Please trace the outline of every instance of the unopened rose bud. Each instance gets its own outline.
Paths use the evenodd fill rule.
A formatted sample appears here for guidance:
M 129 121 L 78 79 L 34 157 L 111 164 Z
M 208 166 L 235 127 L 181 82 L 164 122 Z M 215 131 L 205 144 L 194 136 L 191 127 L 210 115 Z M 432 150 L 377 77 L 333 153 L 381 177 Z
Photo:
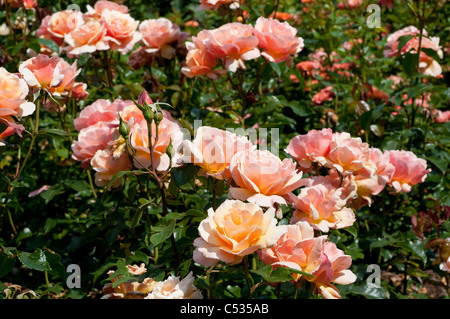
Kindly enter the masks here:
M 138 100 L 138 104 L 144 106 L 148 105 L 152 105 L 153 103 L 152 99 L 149 96 L 146 91 L 143 91 L 139 96 Z
M 119 132 L 124 139 L 127 139 L 129 134 L 129 130 L 128 126 L 123 120 L 121 116 L 119 115 L 120 122 L 119 127 Z

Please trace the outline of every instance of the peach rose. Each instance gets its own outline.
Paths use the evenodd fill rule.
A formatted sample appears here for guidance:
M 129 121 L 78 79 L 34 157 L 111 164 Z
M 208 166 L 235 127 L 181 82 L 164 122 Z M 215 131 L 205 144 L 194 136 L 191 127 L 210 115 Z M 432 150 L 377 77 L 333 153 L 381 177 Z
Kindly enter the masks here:
M 68 95 L 71 91 L 75 84 L 75 80 L 81 71 L 81 69 L 77 69 L 77 60 L 71 65 L 65 61 L 61 59 L 59 63 L 59 73 L 63 76 L 61 81 L 58 86 L 51 87 L 47 90 L 53 95 L 59 96 L 64 95 Z
M 234 155 L 239 151 L 253 148 L 252 144 L 247 139 L 229 131 L 207 126 L 203 126 L 197 129 L 195 138 L 192 142 L 187 140 L 183 142 L 183 150 L 184 154 L 182 161 L 186 163 L 193 163 L 201 168 L 200 173 L 218 179 L 226 179 L 231 176 L 229 166 Z
M 91 165 L 95 171 L 95 184 L 101 187 L 106 186 L 116 174 L 122 171 L 128 171 L 132 169 L 132 166 L 125 148 L 125 140 L 117 135 L 120 135 L 116 129 L 115 134 L 112 140 L 104 150 L 98 150 L 95 154 L 91 161 Z M 121 182 L 121 178 L 117 178 L 111 186 L 113 188 L 118 187 Z
M 291 139 L 285 151 L 294 158 L 302 169 L 306 172 L 312 169 L 312 163 L 316 162 L 322 165 L 326 165 L 329 152 L 330 152 L 330 145 L 333 138 L 333 134 L 332 130 L 328 128 L 325 128 L 321 130 L 311 130 L 306 134 L 297 136 Z
M 342 133 L 335 133 L 330 145 L 330 152 L 328 155 L 328 161 L 329 159 L 328 167 L 335 167 L 341 174 L 348 175 L 356 171 L 365 168 L 373 171 L 376 169 L 371 164 L 369 158 L 369 145 L 365 143 L 359 138 L 352 138 L 349 133 L 344 132 Z
M 321 255 L 323 250 L 323 246 L 327 237 L 325 236 L 314 237 L 314 229 L 306 222 L 299 222 L 294 225 L 287 225 L 286 230 L 274 245 L 269 248 L 258 250 L 258 257 L 265 265 L 272 265 L 273 269 L 280 267 L 286 267 L 309 273 L 311 273 L 319 269 L 321 262 Z M 295 281 L 299 281 L 302 276 L 301 274 L 293 273 L 292 276 Z
M 197 76 L 204 75 L 212 79 L 216 79 L 217 78 L 226 71 L 224 70 L 213 70 L 217 64 L 217 59 L 215 56 L 208 52 L 204 43 L 196 37 L 192 37 L 192 42 L 186 42 L 186 47 L 188 51 L 186 58 L 186 66 L 182 67 L 181 72 L 185 75 L 190 78 Z
M 107 9 L 103 9 L 101 15 L 100 21 L 104 23 L 107 31 L 106 35 L 111 38 L 109 44 L 111 50 L 118 50 L 121 54 L 125 54 L 129 52 L 137 42 L 141 40 L 141 33 L 137 32 L 136 30 L 140 22 L 135 20 L 127 13 L 123 13 L 119 11 Z
M 72 158 L 81 162 L 82 168 L 87 168 L 98 150 L 104 150 L 108 145 L 111 141 L 116 130 L 117 130 L 117 126 L 113 124 L 109 124 L 108 122 L 99 122 L 87 127 L 80 130 L 77 141 L 74 142 L 71 147 L 73 152 Z
M 217 29 L 209 30 L 203 30 L 196 36 L 204 42 L 209 52 L 217 58 L 224 59 L 225 68 L 229 71 L 236 72 L 237 68 L 241 68 L 246 69 L 244 61 L 258 58 L 260 56 L 260 52 L 258 48 L 258 38 L 253 35 L 253 27 L 249 25 L 246 25 L 236 22 L 223 25 Z
M 87 21 L 76 29 L 65 35 L 65 42 L 69 45 L 64 48 L 69 55 L 77 56 L 83 53 L 92 53 L 96 51 L 106 50 L 110 49 L 108 42 L 111 38 L 106 36 L 107 30 L 104 24 L 97 20 L 93 19 L 87 19 Z
M 259 47 L 264 50 L 261 53 L 268 61 L 277 63 L 286 61 L 290 61 L 292 65 L 292 57 L 300 52 L 304 46 L 303 39 L 296 36 L 297 32 L 297 29 L 292 27 L 286 22 L 280 22 L 278 19 L 259 17 L 256 22 L 253 32 L 259 41 Z
M 414 153 L 407 151 L 390 150 L 388 151 L 390 162 L 395 168 L 395 170 L 390 182 L 389 181 L 389 185 L 393 187 L 397 193 L 402 192 L 406 193 L 411 191 L 411 186 L 412 186 L 425 181 L 428 173 L 431 172 L 431 169 L 427 169 L 427 164 L 426 160 L 417 157 Z
M 157 283 L 151 278 L 145 278 L 142 282 L 132 281 L 121 283 L 114 287 L 114 283 L 118 281 L 123 276 L 117 276 L 113 277 L 115 271 L 107 271 L 111 282 L 105 285 L 102 290 L 103 295 L 100 299 L 144 299 L 152 290 Z M 128 270 L 131 275 L 138 275 L 142 274 L 146 272 L 145 264 L 141 264 L 140 266 L 134 265 L 127 265 Z
M 29 88 L 26 82 L 18 76 L 10 73 L 4 68 L 0 67 L 0 122 L 12 128 L 20 135 L 24 128 L 22 125 L 16 124 L 16 120 L 13 118 L 18 118 L 30 115 L 34 112 L 36 107 L 35 104 L 26 100 L 29 92 Z M 7 133 L 3 132 L 5 138 Z
M 311 178 L 305 188 L 302 188 L 298 196 L 291 195 L 290 199 L 296 209 L 289 223 L 295 223 L 299 221 L 307 221 L 314 228 L 324 232 L 328 232 L 330 228 L 337 229 L 345 228 L 351 226 L 356 220 L 353 210 L 345 206 L 350 198 L 354 198 L 356 194 L 356 187 L 350 194 L 346 193 L 342 187 L 336 187 L 328 178 L 321 176 Z
M 191 271 L 184 279 L 180 280 L 180 277 L 171 276 L 162 282 L 157 282 L 150 293 L 144 299 L 204 299 L 201 293 L 194 285 L 194 279 L 193 274 Z
M 233 180 L 237 187 L 230 187 L 228 195 L 232 198 L 251 202 L 264 207 L 268 207 L 277 203 L 287 205 L 286 199 L 290 193 L 305 183 L 302 179 L 302 172 L 297 172 L 295 163 L 289 158 L 282 160 L 268 151 L 254 150 L 238 151 L 230 162 L 230 170 Z
M 319 269 L 312 273 L 313 278 L 307 277 L 306 279 L 312 283 L 320 295 L 327 299 L 340 299 L 341 297 L 340 293 L 336 286 L 331 283 L 342 285 L 347 285 L 355 282 L 357 278 L 355 274 L 347 268 L 351 267 L 352 261 L 351 256 L 345 255 L 343 251 L 337 248 L 336 244 L 326 241 L 323 246 L 323 251 L 321 257 L 322 261 L 321 261 Z
M 129 10 L 127 6 L 111 1 L 102 0 L 98 0 L 94 5 L 94 9 L 89 5 L 87 5 L 87 10 L 89 15 L 92 15 L 100 17 L 105 9 L 107 9 L 113 11 L 117 11 L 123 13 L 128 13 Z
M 211 207 L 208 211 L 208 217 L 201 222 L 199 228 L 200 237 L 194 240 L 194 244 L 195 248 L 193 258 L 196 263 L 209 267 L 220 261 L 232 265 L 240 263 L 245 256 L 253 253 L 259 249 L 270 247 L 274 244 L 285 231 L 285 226 L 276 226 L 277 222 L 275 218 L 275 209 L 271 207 L 265 212 L 257 205 L 234 200 L 226 200 L 214 211 Z
M 136 106 L 129 106 L 121 112 L 122 118 L 127 122 L 130 129 L 129 137 L 135 160 L 134 166 L 139 167 L 149 167 L 153 164 L 156 171 L 165 171 L 171 167 L 171 159 L 166 152 L 168 146 L 171 142 L 175 150 L 181 142 L 183 137 L 180 124 L 171 117 L 170 113 L 165 110 L 162 110 L 163 118 L 157 127 L 154 121 L 152 123 L 152 136 L 151 134 L 153 153 L 153 159 L 156 163 L 152 163 L 151 153 L 149 147 L 148 125 Z M 127 115 L 130 113 L 134 113 L 134 115 Z
M 156 19 L 149 19 L 142 22 L 139 27 L 139 30 L 142 35 L 142 41 L 145 47 L 146 52 L 151 53 L 159 52 L 163 58 L 170 59 L 175 56 L 176 50 L 176 46 L 183 41 L 187 36 L 187 34 L 181 31 L 179 26 L 166 18 L 160 18 Z
M 35 57 L 29 59 L 23 62 L 19 66 L 19 71 L 29 86 L 35 88 L 46 89 L 59 86 L 64 77 L 60 70 L 61 62 L 63 59 L 56 56 L 50 57 L 46 55 L 40 54 Z
M 81 12 L 74 10 L 66 10 L 60 11 L 55 13 L 51 15 L 47 25 L 47 31 L 55 37 L 63 39 L 65 35 L 71 32 L 82 25 L 84 22 L 83 15 Z
M 112 124 L 119 125 L 118 112 L 122 111 L 125 107 L 130 105 L 134 105 L 133 101 L 116 99 L 112 104 L 110 100 L 100 99 L 82 109 L 78 117 L 74 121 L 74 125 L 76 130 L 80 131 L 84 128 L 94 124 L 98 122 L 108 122 Z

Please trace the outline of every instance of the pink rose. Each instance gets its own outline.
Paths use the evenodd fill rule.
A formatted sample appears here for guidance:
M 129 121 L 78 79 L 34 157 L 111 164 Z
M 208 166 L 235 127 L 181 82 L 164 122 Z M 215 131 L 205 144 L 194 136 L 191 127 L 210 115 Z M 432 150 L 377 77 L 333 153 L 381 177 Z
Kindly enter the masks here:
M 450 121 L 450 110 L 446 111 L 442 111 L 438 110 L 436 113 L 437 115 L 435 119 L 436 122 L 439 123 L 445 123 L 449 121 Z
M 117 139 L 115 139 L 109 143 L 108 147 L 103 150 L 98 150 L 95 154 L 91 161 L 91 165 L 95 171 L 95 184 L 100 187 L 105 186 L 110 182 L 114 175 L 122 171 L 128 171 L 132 169 L 132 166 L 125 148 L 124 140 L 118 137 L 118 133 L 116 130 L 116 135 Z M 111 186 L 114 188 L 119 186 L 121 182 L 121 178 L 117 178 Z
M 409 26 L 395 32 L 388 37 L 386 46 L 383 54 L 387 57 L 392 57 L 404 54 L 408 52 L 417 54 L 420 42 L 421 48 L 426 48 L 434 50 L 441 59 L 443 58 L 443 52 L 439 43 L 440 39 L 437 37 L 428 37 L 426 30 L 423 30 L 422 40 L 420 41 L 420 30 L 413 26 Z M 421 51 L 419 61 L 419 71 L 423 74 L 436 77 L 442 74 L 442 68 L 438 62 L 429 56 L 423 51 Z M 398 53 L 399 39 L 403 36 L 412 36 L 412 37 Z
M 59 63 L 59 72 L 61 76 L 62 74 L 62 79 L 58 86 L 51 87 L 48 89 L 51 94 L 56 96 L 67 95 L 71 92 L 75 84 L 75 80 L 81 71 L 81 69 L 77 69 L 77 60 L 71 65 L 65 61 L 61 59 Z
M 311 178 L 305 188 L 302 188 L 298 196 L 291 195 L 290 199 L 296 209 L 289 223 L 295 223 L 299 221 L 306 221 L 314 228 L 324 232 L 328 232 L 330 228 L 337 229 L 345 228 L 351 226 L 356 220 L 353 210 L 345 206 L 350 198 L 354 198 L 356 194 L 356 189 L 354 188 L 352 193 L 348 194 L 343 187 L 336 187 L 332 181 L 326 177 L 320 176 Z
M 200 31 L 197 37 L 203 41 L 211 54 L 217 58 L 224 59 L 225 68 L 232 72 L 236 72 L 237 68 L 241 68 L 246 69 L 244 61 L 254 59 L 260 57 L 260 52 L 258 48 L 258 38 L 253 35 L 253 27 L 249 25 L 246 25 L 236 22 L 223 25 L 217 29 Z
M 29 87 L 25 81 L 14 74 L 9 73 L 6 69 L 0 67 L 0 122 L 8 126 L 21 136 L 21 132 L 25 129 L 22 125 L 16 124 L 16 118 L 19 118 L 30 115 L 34 112 L 36 107 L 35 104 L 26 100 L 29 92 Z M 6 132 L 3 132 L 3 137 L 11 135 L 11 129 Z
M 337 248 L 336 244 L 326 241 L 323 246 L 323 251 L 321 257 L 322 260 L 319 269 L 312 273 L 313 277 L 314 278 L 306 277 L 307 280 L 312 282 L 320 295 L 327 299 L 340 299 L 341 297 L 340 293 L 336 286 L 331 283 L 342 285 L 347 285 L 355 282 L 357 278 L 355 274 L 347 268 L 351 267 L 352 261 L 351 256 L 345 255 L 343 251 Z
M 349 133 L 344 132 L 342 133 L 335 133 L 330 145 L 330 152 L 328 155 L 328 161 L 329 159 L 328 167 L 334 167 L 342 174 L 347 175 L 363 168 L 366 168 L 372 171 L 375 170 L 369 159 L 369 145 L 365 143 L 359 138 L 352 138 Z
M 204 75 L 212 79 L 216 79 L 217 78 L 226 71 L 224 70 L 213 70 L 217 64 L 217 59 L 215 56 L 208 52 L 204 43 L 196 37 L 192 37 L 192 42 L 186 42 L 186 47 L 188 51 L 186 58 L 186 66 L 182 67 L 181 72 L 185 75 L 190 78 L 197 76 Z
M 63 49 L 70 55 L 77 56 L 83 53 L 92 53 L 96 51 L 106 50 L 110 49 L 109 43 L 108 43 L 111 38 L 106 36 L 107 30 L 104 24 L 97 20 L 89 19 L 83 24 L 74 30 L 69 33 L 65 35 L 65 42 L 69 45 Z
M 220 8 L 221 6 L 230 4 L 229 5 L 229 9 L 236 9 L 240 7 L 239 3 L 244 0 L 200 0 L 200 7 L 201 9 L 212 10 L 216 10 Z
M 181 31 L 179 26 L 166 18 L 160 18 L 156 19 L 148 19 L 140 23 L 139 30 L 142 35 L 142 39 L 146 52 L 151 53 L 159 52 L 163 58 L 170 59 L 175 56 L 176 50 L 176 46 L 183 41 L 187 36 L 187 34 Z
M 148 124 L 143 118 L 133 117 L 133 121 L 128 121 L 128 125 L 130 128 L 130 135 L 129 133 L 130 144 L 133 149 L 135 161 L 134 165 L 139 168 L 154 166 L 155 170 L 160 171 L 165 171 L 171 167 L 171 159 L 166 152 L 168 146 L 171 142 L 175 150 L 181 142 L 183 137 L 180 124 L 173 119 L 168 111 L 162 110 L 163 118 L 157 127 L 154 121 L 152 123 L 152 133 L 151 137 L 154 163 L 152 163 L 152 159 L 149 147 Z M 138 108 L 135 106 L 130 106 L 122 111 L 121 115 L 126 121 L 128 117 L 125 113 L 130 112 L 132 108 Z
M 231 161 L 229 169 L 236 187 L 230 187 L 228 195 L 232 198 L 248 201 L 264 207 L 272 206 L 276 203 L 287 205 L 286 199 L 290 193 L 304 184 L 306 180 L 302 180 L 302 172 L 297 172 L 295 163 L 289 158 L 282 160 L 268 151 L 254 150 L 238 151 Z
M 87 168 L 90 164 L 92 158 L 93 158 L 97 151 L 106 149 L 107 145 L 112 141 L 114 133 L 117 129 L 117 126 L 109 124 L 106 122 L 99 122 L 85 128 L 81 129 L 78 136 L 78 140 L 73 143 L 71 147 L 73 152 L 72 158 L 81 162 L 82 168 Z
M 201 168 L 200 174 L 204 174 L 219 179 L 226 179 L 231 176 L 229 168 L 232 158 L 237 152 L 253 148 L 250 142 L 245 137 L 241 137 L 229 131 L 207 126 L 204 126 L 197 129 L 195 138 L 192 142 L 187 140 L 183 142 L 183 157 L 182 161 L 186 163 L 193 163 Z
M 281 22 L 275 19 L 261 17 L 257 19 L 254 29 L 254 33 L 259 41 L 259 47 L 263 50 L 261 55 L 265 57 L 268 61 L 277 63 L 285 61 L 289 59 L 292 63 L 292 56 L 300 52 L 304 46 L 303 39 L 296 36 L 297 32 L 297 29 L 292 27 L 286 22 Z
M 431 169 L 427 169 L 427 164 L 426 160 L 419 158 L 413 153 L 409 151 L 402 151 L 392 150 L 386 152 L 389 154 L 390 162 L 395 168 L 395 170 L 389 185 L 393 187 L 397 193 L 402 192 L 410 192 L 412 186 L 425 181 L 428 173 L 431 172 Z
M 122 111 L 123 108 L 129 105 L 134 105 L 133 101 L 123 101 L 119 99 L 115 100 L 112 104 L 109 100 L 100 99 L 82 109 L 78 117 L 74 121 L 75 129 L 79 131 L 84 128 L 94 124 L 98 122 L 109 122 L 118 126 L 119 124 L 118 112 Z
M 321 256 L 326 238 L 325 236 L 314 237 L 314 229 L 306 222 L 298 222 L 297 224 L 285 226 L 285 231 L 275 244 L 268 248 L 258 250 L 258 257 L 265 265 L 272 265 L 273 269 L 280 267 L 290 268 L 309 273 L 319 270 L 321 262 Z M 302 274 L 293 273 L 292 276 L 295 281 L 301 280 Z
M 312 101 L 314 104 L 315 105 L 320 105 L 327 101 L 332 101 L 335 96 L 335 94 L 332 87 L 330 86 L 327 87 L 322 89 L 312 97 Z
M 101 15 L 100 21 L 104 23 L 107 31 L 106 35 L 111 38 L 109 44 L 111 50 L 116 50 L 123 54 L 128 53 L 133 47 L 141 38 L 141 34 L 138 32 L 136 30 L 140 22 L 135 20 L 127 13 L 123 13 L 119 11 L 107 9 L 103 9 Z
M 208 211 L 208 217 L 201 222 L 199 228 L 200 237 L 194 240 L 194 244 L 195 248 L 193 258 L 196 263 L 209 267 L 220 261 L 232 265 L 240 263 L 245 256 L 253 253 L 260 249 L 269 247 L 275 243 L 285 230 L 283 226 L 277 226 L 277 221 L 275 217 L 275 208 L 270 208 L 265 212 L 255 204 L 232 200 L 226 200 L 214 211 L 211 207 Z
M 117 11 L 123 13 L 128 13 L 129 10 L 127 6 L 117 3 L 110 1 L 103 0 L 99 0 L 94 4 L 94 8 L 88 5 L 87 7 L 88 9 L 88 14 L 101 16 L 101 15 L 105 9 L 107 9 L 113 11 Z
M 60 70 L 61 61 L 65 61 L 63 59 L 56 56 L 50 57 L 46 55 L 40 54 L 35 57 L 29 59 L 23 62 L 19 66 L 19 71 L 29 86 L 42 89 L 46 89 L 59 86 L 61 82 L 64 77 Z
M 304 171 L 308 171 L 312 169 L 312 163 L 316 162 L 324 166 L 327 162 L 328 155 L 330 151 L 330 143 L 334 136 L 332 130 L 328 128 L 320 130 L 312 130 L 304 135 L 298 135 L 291 139 L 286 149 L 286 152 L 293 157 Z

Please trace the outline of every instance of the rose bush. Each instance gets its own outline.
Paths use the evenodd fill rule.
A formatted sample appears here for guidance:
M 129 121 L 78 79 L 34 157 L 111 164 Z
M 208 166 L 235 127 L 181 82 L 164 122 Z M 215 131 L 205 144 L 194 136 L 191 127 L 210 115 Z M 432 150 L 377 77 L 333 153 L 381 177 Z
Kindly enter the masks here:
M 194 299 L 407 298 L 448 298 L 450 213 L 449 170 L 449 35 L 439 22 L 449 16 L 449 7 L 438 1 L 409 1 L 409 7 L 393 1 L 376 1 L 382 15 L 380 25 L 372 28 L 368 22 L 367 1 L 311 1 L 263 2 L 195 0 L 162 3 L 155 1 L 81 1 L 77 3 L 42 1 L 1 1 L 0 41 L 0 298 Z M 78 289 L 68 286 L 68 265 L 78 265 L 82 273 Z M 380 269 L 380 279 L 369 285 L 367 271 L 376 264 Z

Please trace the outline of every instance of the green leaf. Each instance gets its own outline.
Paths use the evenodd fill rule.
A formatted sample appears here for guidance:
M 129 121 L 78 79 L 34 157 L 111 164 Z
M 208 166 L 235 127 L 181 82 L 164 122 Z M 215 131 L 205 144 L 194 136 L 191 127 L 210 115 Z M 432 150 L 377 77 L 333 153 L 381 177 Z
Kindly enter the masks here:
M 404 47 L 407 43 L 408 42 L 415 36 L 411 35 L 405 35 L 400 37 L 399 36 L 398 43 L 398 49 L 397 49 L 399 54 L 401 54 L 401 52 Z
M 249 271 L 261 276 L 264 281 L 272 283 L 279 282 L 284 282 L 293 280 L 292 273 L 299 274 L 312 277 L 312 275 L 302 271 L 295 269 L 283 267 L 278 267 L 272 271 L 272 265 L 267 265 L 257 269 L 253 269 Z
M 67 276 L 66 273 L 65 267 L 61 264 L 60 259 L 61 261 L 61 256 L 55 253 L 46 250 L 44 253 L 49 265 L 51 269 L 49 273 L 62 279 L 65 280 Z
M 417 64 L 417 55 L 415 54 L 407 53 L 403 55 L 402 61 L 402 65 L 405 72 L 409 77 L 413 76 L 415 73 L 416 68 Z
M 40 271 L 51 270 L 50 264 L 47 260 L 46 256 L 43 251 L 39 248 L 32 253 L 26 252 L 20 252 L 18 255 L 19 260 L 23 263 L 22 264 L 28 268 L 33 269 Z
M 424 52 L 430 57 L 437 61 L 439 61 L 441 59 L 437 52 L 437 51 L 434 50 L 430 48 L 422 48 L 420 49 Z
M 190 164 L 180 167 L 174 169 L 173 173 L 173 177 L 176 184 L 181 190 L 194 190 L 195 177 L 197 169 L 193 166 L 193 165 Z
M 175 229 L 176 222 L 172 218 L 169 222 L 162 230 L 150 236 L 150 242 L 155 246 L 156 246 L 168 239 L 171 236 Z
M 9 256 L 4 253 L 0 253 L 0 278 L 7 274 L 13 269 L 15 262 L 15 257 L 13 257 Z
M 50 39 L 42 38 L 37 38 L 37 41 L 42 45 L 48 48 L 58 54 L 60 53 L 59 47 L 57 43 Z

